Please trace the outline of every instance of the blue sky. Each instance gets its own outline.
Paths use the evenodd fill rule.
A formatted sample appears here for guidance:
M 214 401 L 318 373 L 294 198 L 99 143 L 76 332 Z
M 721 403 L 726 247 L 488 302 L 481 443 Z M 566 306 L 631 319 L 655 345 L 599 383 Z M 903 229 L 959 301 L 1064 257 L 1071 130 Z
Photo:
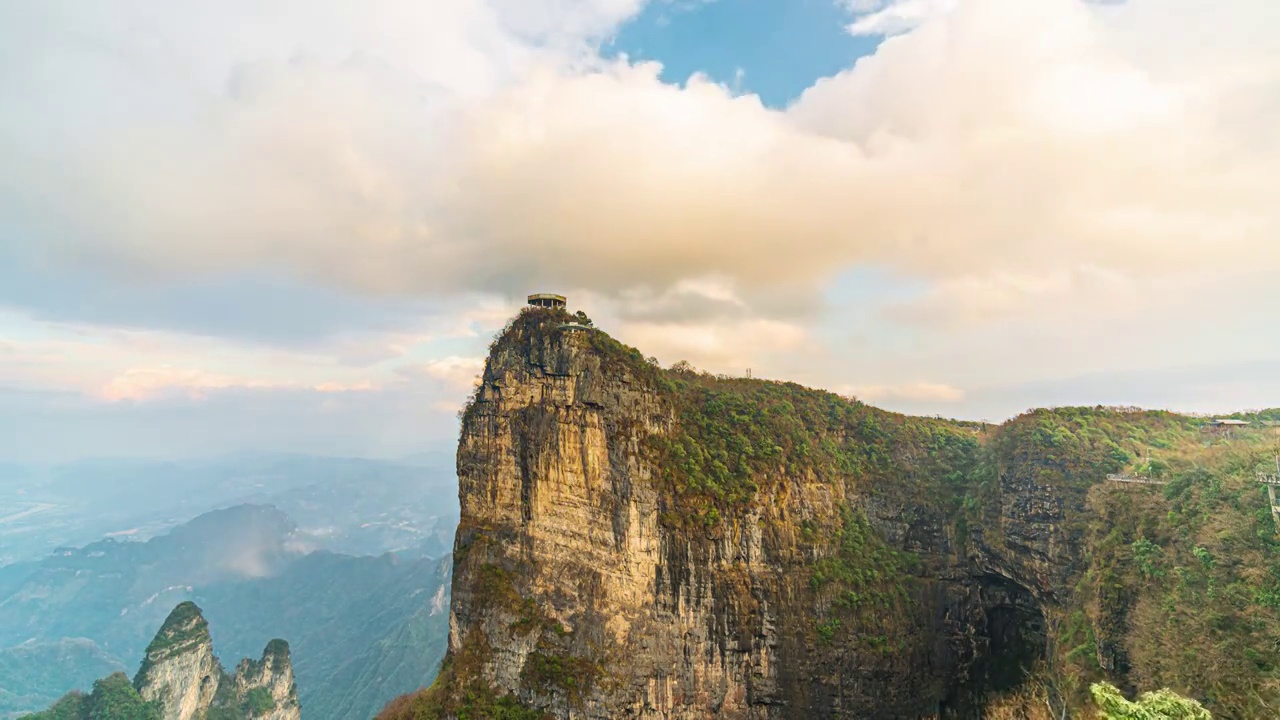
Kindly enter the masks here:
M 636 17 L 623 25 L 605 48 L 605 55 L 625 54 L 635 61 L 655 60 L 663 64 L 662 80 L 680 84 L 697 72 L 740 91 L 754 93 L 768 106 L 782 108 L 817 80 L 852 66 L 855 60 L 874 51 L 880 37 L 853 36 L 844 29 L 851 19 L 848 13 L 830 0 L 678 0 L 648 4 Z
M 1115 4 L 1076 0 L 384 0 L 312 0 L 303 10 L 274 2 L 177 0 L 145 7 L 54 1 L 0 5 L 0 350 L 0 460 L 58 462 L 89 455 L 183 456 L 252 450 L 391 456 L 447 447 L 490 340 L 531 291 L 558 290 L 615 336 L 668 364 L 682 359 L 714 371 L 797 380 L 901 411 L 996 420 L 1042 404 L 1138 404 L 1204 412 L 1280 405 L 1280 333 L 1270 332 L 1277 306 L 1280 162 L 1280 34 L 1259 32 L 1274 15 L 1274 0 L 1131 0 Z

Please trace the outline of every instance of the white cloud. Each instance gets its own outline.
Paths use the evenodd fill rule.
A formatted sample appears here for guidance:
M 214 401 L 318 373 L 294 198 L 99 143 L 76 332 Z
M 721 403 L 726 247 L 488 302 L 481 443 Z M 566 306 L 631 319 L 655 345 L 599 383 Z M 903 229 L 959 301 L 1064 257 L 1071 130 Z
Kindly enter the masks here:
M 850 395 L 867 402 L 883 402 L 906 401 L 937 403 L 957 403 L 965 399 L 964 391 L 946 384 L 925 382 L 915 382 L 895 385 L 845 386 L 838 388 L 839 392 Z
M 1257 266 L 1277 267 L 1277 208 L 1270 197 L 1280 157 L 1272 129 L 1280 118 L 1280 62 L 1271 39 L 1250 40 L 1241 47 L 1183 45 L 1175 62 L 1156 34 L 1175 24 L 1153 0 L 1135 0 L 1118 9 L 1071 0 L 967 0 L 944 12 L 905 0 L 873 11 L 913 17 L 911 27 L 852 68 L 817 84 L 784 113 L 696 76 L 681 88 L 659 82 L 656 66 L 609 62 L 528 41 L 568 12 L 571 35 L 586 40 L 635 10 L 633 2 L 603 3 L 582 11 L 547 2 L 519 11 L 469 2 L 440 18 L 395 1 L 348 29 L 341 4 L 310 7 L 294 30 L 272 12 L 236 8 L 247 39 L 215 53 L 177 11 L 150 20 L 161 37 L 191 41 L 142 46 L 124 31 L 130 10 L 74 18 L 114 53 L 143 53 L 126 65 L 68 51 L 63 35 L 43 37 L 30 18 L 7 18 L 11 34 L 31 33 L 14 51 L 24 80 L 1 92 L 9 112 L 1 154 L 9 196 L 25 198 L 18 221 L 50 232 L 42 251 L 50 262 L 88 261 L 122 273 L 199 274 L 265 266 L 365 292 L 452 293 L 474 288 L 515 294 L 531 285 L 580 288 L 616 295 L 646 287 L 658 292 L 706 275 L 728 278 L 756 311 L 771 311 L 763 295 L 810 295 L 847 266 L 873 261 L 939 282 L 992 274 L 1039 274 L 1086 265 L 1111 273 L 1212 272 L 1248 255 Z M 1238 0 L 1196 19 L 1204 35 L 1265 24 L 1271 4 Z M 126 93 L 106 117 L 67 118 L 66 108 L 89 109 L 103 87 Z M 40 24 L 54 29 L 73 21 L 61 14 Z M 199 83 L 172 71 L 193 63 Z M 412 34 L 425 25 L 439 47 Z M 232 26 L 220 15 L 211 38 Z M 283 54 L 258 35 L 276 37 Z
M 864 377 L 871 388 L 976 387 L 951 373 L 1069 372 L 1064 363 L 1130 362 L 1093 348 L 1162 320 L 1162 357 L 1209 352 L 1168 327 L 1209 315 L 1179 294 L 1230 292 L 1241 307 L 1268 303 L 1266 277 L 1280 270 L 1280 208 L 1272 197 L 1280 179 L 1280 42 L 1272 0 L 1138 0 L 1106 5 L 1078 0 L 847 0 L 854 31 L 887 36 L 872 57 L 814 85 L 784 111 L 697 75 L 679 86 L 661 82 L 657 65 L 603 60 L 590 47 L 638 9 L 636 0 L 506 2 L 260 2 L 128 1 L 102 6 L 54 0 L 33 5 L 0 5 L 0 217 L 0 262 L 26 275 L 67 268 L 129 286 L 174 284 L 234 273 L 287 274 L 348 293 L 444 298 L 434 317 L 355 331 L 277 356 L 170 333 L 18 342 L 0 353 L 0 382 L 148 398 L 175 388 L 342 387 L 414 378 L 435 383 L 430 403 L 449 403 L 473 378 L 476 347 L 461 342 L 496 330 L 527 290 L 563 289 L 621 338 L 668 362 L 682 358 L 717 371 L 768 373 L 782 354 L 835 357 L 824 377 Z M 892 322 L 872 357 L 850 357 L 831 329 L 813 327 L 833 280 L 868 264 L 924 287 L 918 296 L 843 310 Z M 1280 347 L 1238 332 L 1234 350 L 1258 358 Z M 497 298 L 469 317 L 452 303 L 475 293 Z M 842 374 L 837 362 L 877 364 L 875 374 Z M 990 348 L 1017 348 L 1016 358 L 991 356 Z
M 412 366 L 401 368 L 401 372 L 407 375 L 420 373 L 432 378 L 445 381 L 452 389 L 464 389 L 469 390 L 475 386 L 484 367 L 485 357 L 470 357 L 450 356 L 427 362 L 419 366 Z
M 847 0 L 841 4 L 857 16 L 856 20 L 848 26 L 848 31 L 855 35 L 896 35 L 913 29 L 931 18 L 950 10 L 957 4 L 958 0 Z
M 162 365 L 149 367 L 131 368 L 116 376 L 96 391 L 104 400 L 115 401 L 129 400 L 137 401 L 175 395 L 180 395 L 195 399 L 203 399 L 212 391 L 235 389 L 263 390 L 302 389 L 323 393 L 333 393 L 375 390 L 375 385 L 369 380 L 352 383 L 324 382 L 310 385 L 212 373 L 195 368 L 177 368 Z
M 960 326 L 985 323 L 1016 316 L 1066 309 L 1078 316 L 1083 311 L 1143 302 L 1145 287 L 1118 273 L 1091 266 L 1083 266 L 1037 274 L 1004 272 L 960 277 L 939 282 L 924 296 L 889 307 L 887 311 L 890 317 L 907 321 L 946 326 Z
M 685 360 L 700 368 L 713 372 L 740 375 L 754 365 L 756 376 L 760 375 L 759 362 L 773 354 L 789 354 L 802 350 L 810 341 L 807 329 L 795 324 L 761 319 L 724 320 L 702 323 L 654 323 L 644 322 L 624 323 L 616 330 L 619 336 L 668 365 L 679 360 Z

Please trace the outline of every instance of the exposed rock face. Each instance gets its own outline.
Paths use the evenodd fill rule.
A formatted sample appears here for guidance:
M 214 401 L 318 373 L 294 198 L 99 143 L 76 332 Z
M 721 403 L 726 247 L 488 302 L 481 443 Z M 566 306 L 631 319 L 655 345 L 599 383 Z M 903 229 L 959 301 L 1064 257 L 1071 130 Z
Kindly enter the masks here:
M 160 702 L 164 720 L 190 720 L 199 716 L 211 705 L 217 692 L 221 674 L 221 668 L 214 654 L 207 623 L 197 606 L 190 602 L 183 602 L 172 611 L 147 649 L 142 666 L 134 680 L 134 685 L 144 700 Z
M 884 445 L 893 457 L 838 479 L 784 465 L 760 477 L 753 503 L 714 522 L 690 522 L 674 497 L 653 441 L 672 436 L 681 420 L 670 394 L 641 364 L 622 360 L 588 332 L 564 330 L 549 311 L 527 312 L 493 347 L 477 397 L 464 416 L 457 458 L 462 515 L 455 546 L 450 645 L 445 681 L 460 687 L 478 682 L 558 718 L 610 719 L 975 717 L 979 692 L 1019 679 L 1009 660 L 1028 661 L 1044 650 L 1046 617 L 1064 591 L 1072 549 L 1060 531 L 1063 499 L 1012 468 L 1001 471 L 987 536 L 957 525 L 956 502 L 917 451 L 925 441 L 904 429 Z M 833 424 L 813 435 L 844 443 L 863 430 Z M 906 565 L 905 552 L 917 558 L 908 583 L 889 578 Z M 890 414 L 858 409 L 871 421 L 890 427 Z M 881 569 L 860 562 L 874 555 Z
M 263 720 L 300 720 L 300 710 L 288 643 L 277 639 L 267 645 L 260 660 L 241 659 L 232 682 L 237 705 L 250 702 L 250 694 L 256 689 L 265 690 L 271 701 L 271 709 L 252 715 Z
M 134 686 L 144 700 L 159 702 L 163 720 L 200 720 L 212 709 L 223 709 L 230 718 L 254 718 L 260 720 L 301 720 L 288 643 L 279 639 L 269 642 L 260 661 L 242 659 L 234 676 L 227 676 L 214 653 L 207 623 L 197 605 L 188 601 L 180 604 L 173 610 L 147 649 L 143 664 L 134 680 Z

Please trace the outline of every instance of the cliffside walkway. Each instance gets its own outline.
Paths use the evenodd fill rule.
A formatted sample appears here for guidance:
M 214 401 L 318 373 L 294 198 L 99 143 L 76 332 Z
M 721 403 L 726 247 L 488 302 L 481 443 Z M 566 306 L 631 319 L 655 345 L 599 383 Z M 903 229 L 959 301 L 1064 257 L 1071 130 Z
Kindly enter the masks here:
M 1166 481 L 1152 479 L 1147 477 L 1126 475 L 1122 474 L 1108 474 L 1105 478 L 1109 481 L 1124 483 L 1151 485 L 1167 485 Z

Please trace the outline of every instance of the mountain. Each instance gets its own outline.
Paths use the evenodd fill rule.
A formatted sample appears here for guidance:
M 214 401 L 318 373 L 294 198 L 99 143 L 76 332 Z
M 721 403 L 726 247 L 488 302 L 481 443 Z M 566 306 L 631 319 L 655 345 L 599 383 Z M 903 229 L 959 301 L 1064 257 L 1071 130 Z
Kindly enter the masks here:
M 97 681 L 88 697 L 75 690 L 58 700 L 49 710 L 27 716 L 28 720 L 301 720 L 288 643 L 276 638 L 268 644 L 259 660 L 242 659 L 233 675 L 227 675 L 214 653 L 207 623 L 198 606 L 188 601 L 175 607 L 148 646 L 141 667 L 132 682 L 120 671 Z
M 208 587 L 197 595 L 214 625 L 218 645 L 242 655 L 274 635 L 293 638 L 294 656 L 308 718 L 368 719 L 393 696 L 433 680 L 447 647 L 449 562 L 426 558 L 406 561 L 393 556 L 353 557 L 318 551 L 302 558 L 280 574 L 270 579 L 250 579 Z
M 0 565 L 37 560 L 58 549 L 78 547 L 107 537 L 147 540 L 210 510 L 241 504 L 268 504 L 281 509 L 323 548 L 350 554 L 378 554 L 423 546 L 429 555 L 447 552 L 457 514 L 453 469 L 431 454 L 400 462 L 363 459 L 261 454 L 246 454 L 203 460 L 160 462 L 132 460 L 95 460 L 42 468 L 0 465 Z
M 125 669 L 124 665 L 116 658 L 103 650 L 92 641 L 84 638 L 68 638 L 52 642 L 33 642 L 0 650 L 0 717 L 9 717 L 50 705 L 70 688 L 89 688 L 94 680 Z
M 1272 442 L 1258 430 L 1206 434 L 1201 421 L 1172 413 L 1096 407 L 1034 410 L 998 426 L 905 416 L 792 383 L 701 375 L 684 365 L 665 371 L 601 331 L 579 328 L 563 310 L 525 309 L 493 343 L 481 383 L 463 415 L 457 459 L 461 513 L 455 544 L 449 652 L 432 687 L 389 703 L 382 720 L 478 717 L 582 719 L 1035 718 L 1092 715 L 1090 692 L 1116 706 L 1106 680 L 1128 693 L 1164 688 L 1193 697 L 1220 718 L 1269 718 L 1280 703 L 1280 543 L 1265 491 L 1253 474 L 1271 463 Z
M 70 689 L 88 690 L 89 681 L 144 654 L 153 629 L 167 618 L 164 609 L 182 600 L 196 601 L 211 620 L 218 647 L 234 656 L 253 656 L 274 637 L 290 637 L 303 706 L 310 720 L 370 718 L 387 700 L 433 679 L 447 644 L 449 561 L 413 553 L 354 556 L 311 550 L 312 540 L 275 507 L 247 505 L 210 512 L 146 542 L 111 540 L 61 551 L 41 561 L 0 568 L 0 649 L 0 707 L 6 717 L 38 709 Z M 62 661 L 36 669 L 23 660 L 53 657 Z M 70 644 L 79 651 L 55 655 L 52 649 Z

